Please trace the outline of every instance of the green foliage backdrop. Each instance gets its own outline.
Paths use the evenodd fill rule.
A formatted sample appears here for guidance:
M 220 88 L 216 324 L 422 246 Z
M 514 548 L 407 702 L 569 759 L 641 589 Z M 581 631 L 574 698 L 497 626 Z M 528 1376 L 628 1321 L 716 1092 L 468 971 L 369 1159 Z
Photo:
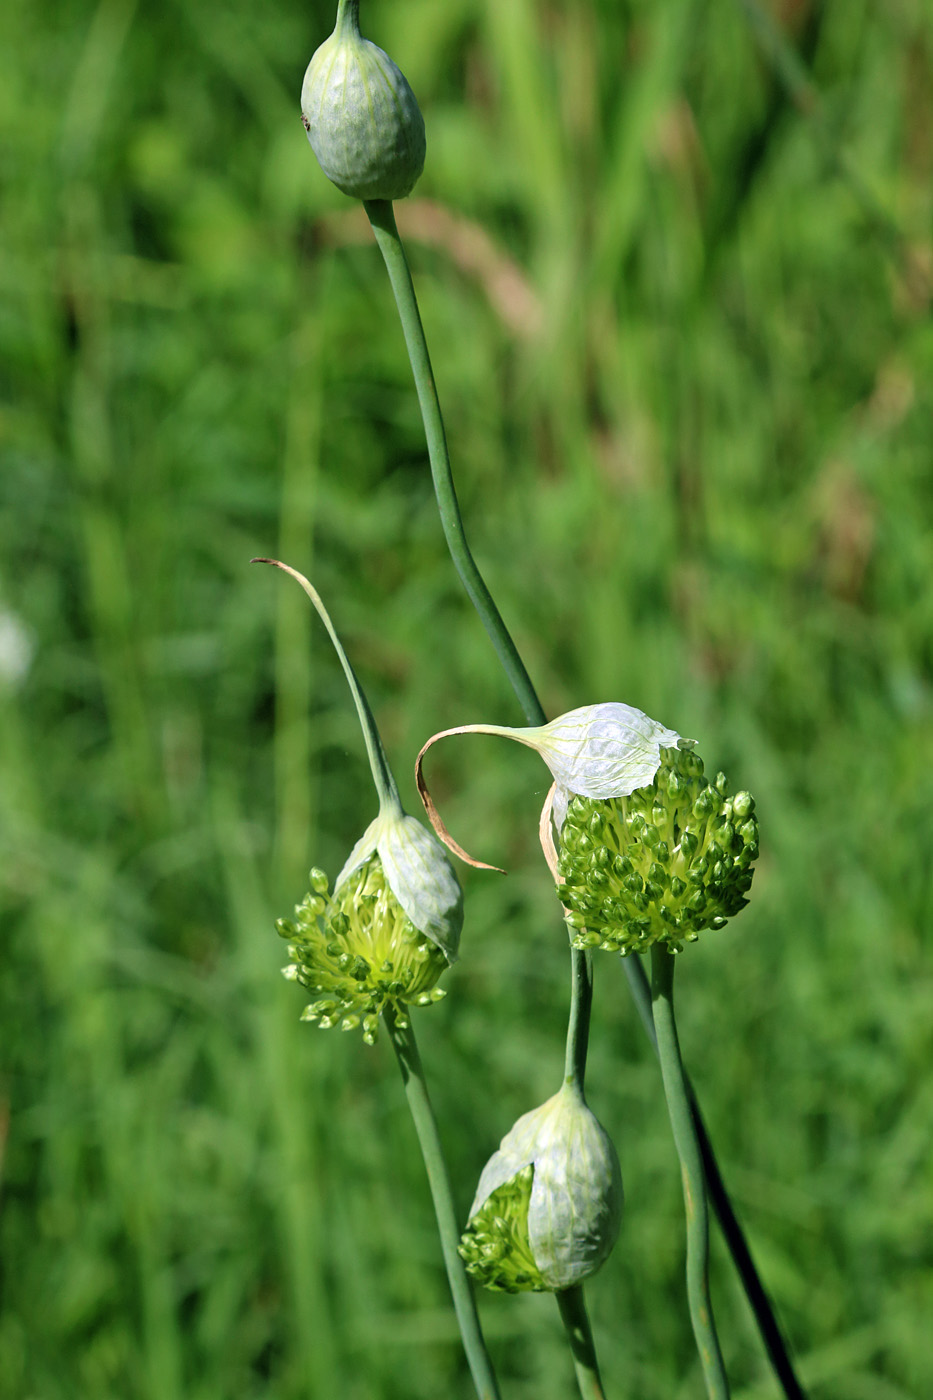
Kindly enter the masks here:
M 420 423 L 384 271 L 360 213 L 320 176 L 297 117 L 302 69 L 332 23 L 332 4 L 34 0 L 0 16 L 0 909 L 0 1397 L 4 1400 L 408 1400 L 470 1395 L 414 1138 L 389 1049 L 298 1025 L 301 995 L 282 981 L 273 920 L 300 897 L 311 861 L 334 872 L 376 808 L 342 675 L 299 590 L 248 558 L 278 553 L 315 579 L 364 679 L 412 810 L 411 759 L 431 730 L 471 720 L 519 723 L 517 708 L 447 564 L 430 488 Z M 780 31 L 823 96 L 788 89 L 736 0 L 369 0 L 362 25 L 404 68 L 425 110 L 430 155 L 415 198 L 400 209 L 440 385 L 468 531 L 549 711 L 622 698 L 699 740 L 705 758 L 758 796 L 763 852 L 749 910 L 684 954 L 679 987 L 682 1040 L 729 1183 L 815 1400 L 909 1400 L 930 1385 L 933 1288 L 931 867 L 933 854 L 933 324 L 933 11 L 921 0 L 772 0 Z M 557 1088 L 567 996 L 565 937 L 535 843 L 543 770 L 527 750 L 477 737 L 432 754 L 432 782 L 454 832 L 510 875 L 466 875 L 468 922 L 446 1001 L 417 1021 L 463 1211 L 483 1162 L 515 1117 Z M 588 1293 L 610 1394 L 672 1400 L 700 1391 L 683 1292 L 680 1186 L 655 1065 L 633 1015 L 620 965 L 599 961 L 589 1096 L 621 1154 L 629 1205 L 619 1248 Z M 552 1299 L 484 1297 L 481 1307 L 506 1395 L 544 1400 L 571 1393 L 573 1378 Z M 713 1277 L 728 1362 L 742 1400 L 776 1395 L 721 1249 Z

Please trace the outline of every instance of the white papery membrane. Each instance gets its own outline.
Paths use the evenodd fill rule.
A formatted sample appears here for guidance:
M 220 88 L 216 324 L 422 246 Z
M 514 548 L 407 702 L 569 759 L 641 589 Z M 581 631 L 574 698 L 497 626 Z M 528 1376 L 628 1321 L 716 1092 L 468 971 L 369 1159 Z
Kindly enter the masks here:
M 574 795 L 603 800 L 623 797 L 652 783 L 661 764 L 661 748 L 670 748 L 684 742 L 677 733 L 623 702 L 605 702 L 575 709 L 540 727 L 514 727 L 480 724 L 460 726 L 437 733 L 428 740 L 416 759 L 416 782 L 431 823 L 444 844 L 466 862 L 479 868 L 500 869 L 470 857 L 450 834 L 439 815 L 424 781 L 422 766 L 425 753 L 440 738 L 476 733 L 504 736 L 535 750 L 544 760 L 556 781 L 551 812 L 559 832 L 570 800 Z
M 570 1287 L 594 1273 L 608 1257 L 617 1239 L 621 1221 L 623 1192 L 619 1162 L 613 1143 L 573 1084 L 565 1084 L 550 1100 L 519 1118 L 483 1169 L 470 1213 L 471 1220 L 491 1194 L 531 1164 L 533 1175 L 528 1217 L 529 1240 L 533 1257 L 545 1283 L 555 1291 Z
M 335 891 L 374 853 L 378 855 L 389 887 L 412 924 L 443 952 L 449 963 L 456 961 L 463 920 L 463 901 L 461 889 L 449 859 L 440 842 L 419 821 L 400 810 L 385 808 L 377 816 L 354 847 L 335 884 Z

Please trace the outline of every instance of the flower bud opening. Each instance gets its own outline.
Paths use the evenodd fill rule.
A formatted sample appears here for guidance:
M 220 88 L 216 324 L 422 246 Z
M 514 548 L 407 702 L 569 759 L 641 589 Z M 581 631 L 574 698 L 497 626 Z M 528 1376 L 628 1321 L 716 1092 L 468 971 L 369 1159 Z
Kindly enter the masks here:
M 297 981 L 317 998 L 305 1008 L 301 1019 L 317 1023 L 323 1030 L 336 1026 L 348 1031 L 362 1026 L 364 1041 L 372 1046 L 376 1042 L 380 1014 L 390 1005 L 405 1019 L 401 1009 L 405 1004 L 429 1005 L 446 995 L 435 984 L 449 962 L 438 946 L 413 926 L 387 883 L 379 856 L 373 854 L 329 894 L 326 878 L 318 869 L 311 872 L 311 891 L 296 908 L 294 920 L 278 920 L 277 931 L 289 941 L 290 964 L 283 970 L 288 980 Z
M 676 953 L 707 927 L 719 928 L 746 905 L 758 851 L 758 827 L 751 795 L 743 791 L 730 799 L 724 774 L 712 785 L 704 775 L 703 764 L 686 740 L 679 747 L 661 749 L 661 761 L 653 783 L 624 796 L 604 801 L 576 796 L 570 801 L 559 835 L 556 890 L 565 907 L 575 947 L 598 947 L 623 953 L 640 952 L 661 941 Z
M 612 1143 L 574 1084 L 567 1082 L 555 1096 L 517 1121 L 483 1171 L 460 1249 L 470 1274 L 493 1291 L 556 1291 L 571 1287 L 597 1271 L 611 1251 L 618 1235 L 622 1208 L 622 1186 L 618 1159 Z

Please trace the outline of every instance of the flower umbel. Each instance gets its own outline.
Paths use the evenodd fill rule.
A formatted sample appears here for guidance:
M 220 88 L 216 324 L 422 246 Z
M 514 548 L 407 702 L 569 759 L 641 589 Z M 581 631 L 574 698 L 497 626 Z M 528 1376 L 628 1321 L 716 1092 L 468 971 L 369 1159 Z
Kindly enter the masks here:
M 751 795 L 742 791 L 730 797 L 725 776 L 721 772 L 711 784 L 691 743 L 681 739 L 679 747 L 662 749 L 655 781 L 628 794 L 605 800 L 573 796 L 559 833 L 557 868 L 558 894 L 565 907 L 574 945 L 630 953 L 661 942 L 678 952 L 705 928 L 719 929 L 746 905 L 760 838 Z
M 348 1031 L 361 1025 L 365 1042 L 375 1044 L 380 1014 L 391 1005 L 402 1028 L 408 1025 L 402 1008 L 409 1004 L 428 1005 L 445 995 L 434 986 L 443 970 L 456 959 L 463 917 L 462 893 L 451 863 L 439 841 L 420 822 L 405 813 L 371 711 L 319 595 L 305 577 L 280 561 L 261 559 L 278 567 L 299 581 L 325 625 L 348 680 L 361 723 L 380 809 L 353 849 L 330 894 L 328 877 L 320 870 L 311 870 L 309 891 L 291 918 L 277 921 L 277 930 L 289 943 L 290 962 L 283 973 L 316 995 L 301 1017 L 326 1029 L 336 1026 Z
M 372 854 L 329 896 L 329 883 L 324 872 L 316 869 L 310 873 L 310 891 L 296 908 L 294 920 L 280 919 L 276 926 L 281 936 L 289 940 L 290 963 L 284 970 L 286 977 L 299 983 L 318 997 L 303 1011 L 301 1019 L 317 1023 L 323 1030 L 337 1025 L 347 1031 L 362 1025 L 364 1041 L 375 1044 L 380 1015 L 388 1004 L 395 1008 L 404 1027 L 403 1004 L 430 1005 L 446 994 L 434 985 L 449 963 L 439 947 L 413 925 L 389 887 L 379 855 Z
M 614 1146 L 574 1083 L 568 1081 L 550 1100 L 518 1119 L 483 1170 L 460 1249 L 469 1273 L 493 1291 L 559 1291 L 573 1286 L 597 1271 L 611 1251 L 618 1235 L 622 1209 L 621 1173 Z

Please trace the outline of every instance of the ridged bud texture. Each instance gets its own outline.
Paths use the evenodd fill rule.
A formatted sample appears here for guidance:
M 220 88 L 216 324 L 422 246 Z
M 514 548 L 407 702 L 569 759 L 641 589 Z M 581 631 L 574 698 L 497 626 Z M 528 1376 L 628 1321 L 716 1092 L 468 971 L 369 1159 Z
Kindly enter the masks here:
M 286 977 L 308 989 L 316 999 L 306 1007 L 301 1017 L 325 1029 L 338 1026 L 344 1031 L 362 1027 L 364 1042 L 375 1044 L 380 1014 L 388 1006 L 394 1007 L 402 1025 L 406 1024 L 405 1004 L 429 1005 L 445 995 L 435 984 L 449 962 L 438 946 L 415 928 L 387 884 L 380 859 L 375 854 L 344 880 L 331 897 L 327 878 L 320 870 L 311 871 L 311 888 L 291 919 L 278 920 L 277 930 L 289 943 L 290 964 L 283 970 Z
M 678 952 L 705 928 L 718 928 L 745 906 L 760 845 L 753 798 L 745 791 L 730 797 L 725 776 L 720 773 L 713 784 L 704 776 L 702 760 L 681 740 L 682 747 L 662 749 L 660 766 L 653 783 L 624 797 L 603 801 L 576 796 L 569 804 L 559 837 L 557 893 L 565 906 L 575 946 L 623 952 L 643 951 L 658 941 Z
M 343 22 L 315 53 L 306 71 L 301 94 L 302 117 L 311 146 L 325 174 L 344 194 L 363 200 L 397 200 L 409 194 L 423 171 L 426 147 L 424 122 L 413 91 L 401 71 L 382 49 L 360 36 L 354 19 Z

